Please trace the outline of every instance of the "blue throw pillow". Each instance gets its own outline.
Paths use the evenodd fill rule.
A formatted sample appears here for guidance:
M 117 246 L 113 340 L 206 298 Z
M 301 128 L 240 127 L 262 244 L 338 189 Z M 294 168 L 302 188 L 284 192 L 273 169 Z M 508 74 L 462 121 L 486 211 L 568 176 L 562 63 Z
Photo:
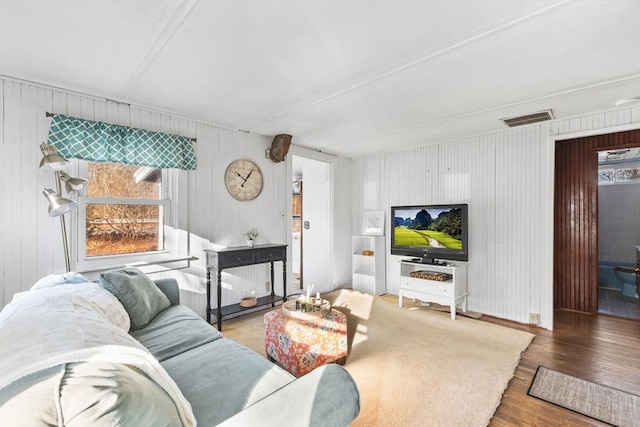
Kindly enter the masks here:
M 148 276 L 138 269 L 133 267 L 124 268 L 113 270 L 100 274 L 99 281 L 102 287 L 112 293 L 122 304 L 129 315 L 131 322 L 131 330 L 135 330 L 143 328 L 159 313 L 171 305 L 170 301 L 166 296 L 152 281 Z

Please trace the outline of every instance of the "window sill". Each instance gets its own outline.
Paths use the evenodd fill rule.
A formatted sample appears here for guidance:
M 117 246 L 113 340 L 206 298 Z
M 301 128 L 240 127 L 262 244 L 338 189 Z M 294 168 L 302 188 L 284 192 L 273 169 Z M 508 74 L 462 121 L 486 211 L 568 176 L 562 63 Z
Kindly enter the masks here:
M 79 268 L 73 271 L 75 271 L 82 274 L 90 280 L 97 280 L 100 273 L 108 270 L 126 267 L 135 267 L 148 274 L 158 273 L 173 270 L 187 268 L 190 266 L 190 262 L 198 260 L 199 258 L 192 256 L 177 257 L 167 256 L 162 257 L 157 257 L 148 261 L 136 261 L 120 264 L 106 264 L 98 268 L 85 266 L 85 268 Z

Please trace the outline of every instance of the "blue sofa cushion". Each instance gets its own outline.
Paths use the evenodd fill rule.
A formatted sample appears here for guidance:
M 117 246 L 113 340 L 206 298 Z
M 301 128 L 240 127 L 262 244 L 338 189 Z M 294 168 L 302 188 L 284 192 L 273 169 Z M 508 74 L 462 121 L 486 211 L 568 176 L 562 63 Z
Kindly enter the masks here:
M 112 293 L 122 304 L 129 315 L 131 322 L 131 330 L 136 330 L 145 327 L 157 314 L 172 305 L 166 295 L 154 284 L 150 278 L 137 268 L 129 267 L 113 270 L 100 274 L 99 281 L 102 287 Z
M 167 359 L 202 345 L 219 339 L 221 335 L 215 328 L 205 322 L 196 313 L 184 306 L 179 305 L 170 307 L 159 313 L 145 328 L 129 332 L 133 337 L 141 343 L 161 362 Z
M 161 362 L 163 366 L 176 383 L 185 397 L 191 404 L 193 412 L 199 426 L 215 426 L 295 380 L 293 376 L 253 351 L 228 338 L 224 337 Z M 261 420 L 255 419 L 255 425 L 260 425 Z

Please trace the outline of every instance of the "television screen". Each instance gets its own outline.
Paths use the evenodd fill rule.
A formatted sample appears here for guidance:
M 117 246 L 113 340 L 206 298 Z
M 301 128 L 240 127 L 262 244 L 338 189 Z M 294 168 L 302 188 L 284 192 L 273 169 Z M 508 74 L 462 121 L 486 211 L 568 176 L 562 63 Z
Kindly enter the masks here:
M 467 204 L 453 204 L 451 205 L 435 205 L 401 206 L 391 208 L 392 227 L 391 248 L 391 253 L 397 255 L 405 255 L 421 258 L 422 262 L 433 263 L 435 259 L 458 260 L 467 261 L 468 209 Z

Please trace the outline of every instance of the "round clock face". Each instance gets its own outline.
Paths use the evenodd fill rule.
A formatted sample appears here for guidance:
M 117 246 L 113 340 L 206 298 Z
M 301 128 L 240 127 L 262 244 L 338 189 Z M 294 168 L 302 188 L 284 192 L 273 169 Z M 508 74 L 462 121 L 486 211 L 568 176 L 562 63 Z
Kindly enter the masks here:
M 230 163 L 225 172 L 225 184 L 231 196 L 240 201 L 247 201 L 256 198 L 261 192 L 263 185 L 263 179 L 262 174 L 258 166 L 252 161 L 245 159 L 239 159 Z

